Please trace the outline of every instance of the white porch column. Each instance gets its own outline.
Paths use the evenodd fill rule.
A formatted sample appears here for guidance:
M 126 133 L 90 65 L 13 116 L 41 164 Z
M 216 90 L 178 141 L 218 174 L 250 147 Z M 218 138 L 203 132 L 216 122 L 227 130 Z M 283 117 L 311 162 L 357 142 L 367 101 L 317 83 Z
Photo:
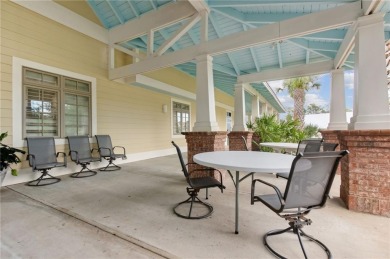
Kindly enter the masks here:
M 261 116 L 268 115 L 268 110 L 267 103 L 262 103 L 261 106 L 262 108 L 261 109 L 262 111 Z
M 253 122 L 256 117 L 260 117 L 260 106 L 259 97 L 257 95 L 253 95 L 252 98 L 252 108 L 251 115 L 251 119 Z
M 214 88 L 213 76 L 212 63 L 213 57 L 207 55 L 197 57 L 197 63 L 196 67 L 197 71 L 196 82 L 197 86 L 196 93 L 196 121 L 193 128 L 194 132 L 204 131 L 208 132 L 213 131 L 218 131 L 219 127 L 216 121 L 215 105 Z
M 390 117 L 387 88 L 385 53 L 384 24 L 383 13 L 379 13 L 368 16 L 365 16 L 358 19 L 358 27 L 355 40 L 355 75 L 354 98 L 354 105 L 353 116 L 349 125 L 349 129 L 390 129 Z
M 345 94 L 344 83 L 344 71 L 345 70 L 341 69 L 331 71 L 331 84 L 330 107 L 330 120 L 327 129 L 332 130 L 345 130 L 348 128 L 348 124 L 346 118 Z
M 245 121 L 245 94 L 244 85 L 242 84 L 236 84 L 235 86 L 234 99 L 235 103 L 234 104 L 234 123 L 232 131 L 247 131 L 247 129 Z

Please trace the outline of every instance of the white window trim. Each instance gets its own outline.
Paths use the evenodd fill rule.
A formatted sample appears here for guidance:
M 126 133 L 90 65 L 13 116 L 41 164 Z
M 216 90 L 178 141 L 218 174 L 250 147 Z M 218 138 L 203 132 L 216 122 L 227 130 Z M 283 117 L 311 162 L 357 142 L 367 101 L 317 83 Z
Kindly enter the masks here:
M 170 125 L 171 137 L 176 139 L 185 138 L 185 136 L 183 135 L 174 135 L 173 132 L 173 102 L 177 102 L 189 105 L 190 125 L 190 131 L 192 127 L 191 126 L 192 119 L 191 112 L 191 102 L 185 101 L 180 99 L 172 98 L 171 99 L 171 106 L 170 121 L 171 121 Z
M 97 116 L 96 93 L 96 78 L 84 75 L 66 70 L 50 66 L 27 60 L 16 57 L 13 57 L 12 62 L 12 115 L 13 123 L 12 121 L 13 143 L 13 147 L 25 147 L 26 143 L 23 137 L 23 100 L 23 86 L 22 82 L 23 74 L 23 67 L 27 67 L 51 73 L 58 74 L 69 77 L 77 79 L 91 82 L 92 120 L 92 135 L 91 137 L 97 133 Z M 64 138 L 60 138 L 55 140 L 57 144 L 65 144 L 66 142 Z

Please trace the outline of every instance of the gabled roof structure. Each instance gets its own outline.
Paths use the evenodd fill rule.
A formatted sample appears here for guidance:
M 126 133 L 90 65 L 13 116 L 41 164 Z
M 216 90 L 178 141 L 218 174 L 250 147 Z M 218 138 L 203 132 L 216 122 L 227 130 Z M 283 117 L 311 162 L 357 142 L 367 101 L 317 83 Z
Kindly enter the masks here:
M 213 74 L 215 87 L 233 96 L 234 86 L 238 81 L 248 83 L 276 107 L 279 112 L 283 112 L 283 108 L 266 83 L 267 81 L 305 75 L 318 74 L 342 67 L 349 69 L 354 68 L 354 42 L 356 19 L 361 16 L 373 13 L 383 12 L 385 23 L 385 39 L 390 39 L 390 5 L 389 1 L 365 0 L 312 0 L 308 1 L 296 0 L 210 0 L 206 1 L 192 0 L 88 0 L 87 2 L 109 34 L 109 44 L 114 48 L 140 59 L 138 63 L 111 69 L 110 78 L 114 80 L 165 67 L 173 66 L 191 75 L 196 76 L 195 57 L 201 54 L 213 55 Z

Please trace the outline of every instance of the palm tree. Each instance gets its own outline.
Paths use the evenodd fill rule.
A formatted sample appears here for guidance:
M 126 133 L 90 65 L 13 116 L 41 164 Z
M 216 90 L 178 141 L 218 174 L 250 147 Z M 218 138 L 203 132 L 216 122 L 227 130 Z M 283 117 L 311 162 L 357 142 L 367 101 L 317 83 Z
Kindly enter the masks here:
M 304 124 L 304 110 L 305 96 L 305 92 L 312 88 L 319 89 L 320 85 L 317 81 L 317 77 L 305 76 L 307 77 L 291 78 L 293 79 L 284 80 L 283 84 L 283 88 L 279 88 L 278 91 L 283 91 L 286 87 L 294 102 L 294 111 L 293 118 L 298 119 L 300 123 L 299 127 L 303 130 Z

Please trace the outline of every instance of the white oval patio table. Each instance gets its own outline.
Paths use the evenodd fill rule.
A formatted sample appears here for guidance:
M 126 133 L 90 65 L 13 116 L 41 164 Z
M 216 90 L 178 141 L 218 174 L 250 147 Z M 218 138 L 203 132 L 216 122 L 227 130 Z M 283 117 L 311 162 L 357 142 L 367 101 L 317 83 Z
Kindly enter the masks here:
M 239 183 L 249 176 L 255 173 L 290 172 L 292 162 L 295 156 L 284 154 L 267 152 L 245 151 L 215 151 L 213 152 L 208 152 L 196 154 L 193 158 L 194 162 L 198 163 L 198 164 L 219 169 L 225 169 L 230 175 L 235 186 L 236 191 L 235 196 L 235 233 L 238 234 L 239 210 L 239 201 L 238 197 L 239 189 Z M 240 179 L 239 172 L 246 172 L 247 174 Z M 235 180 L 231 171 L 236 171 Z
M 293 153 L 297 151 L 299 143 L 293 143 L 275 142 L 261 142 L 260 145 L 261 146 L 272 148 L 276 151 L 279 152 L 281 152 L 281 150 L 285 150 L 286 152 Z

